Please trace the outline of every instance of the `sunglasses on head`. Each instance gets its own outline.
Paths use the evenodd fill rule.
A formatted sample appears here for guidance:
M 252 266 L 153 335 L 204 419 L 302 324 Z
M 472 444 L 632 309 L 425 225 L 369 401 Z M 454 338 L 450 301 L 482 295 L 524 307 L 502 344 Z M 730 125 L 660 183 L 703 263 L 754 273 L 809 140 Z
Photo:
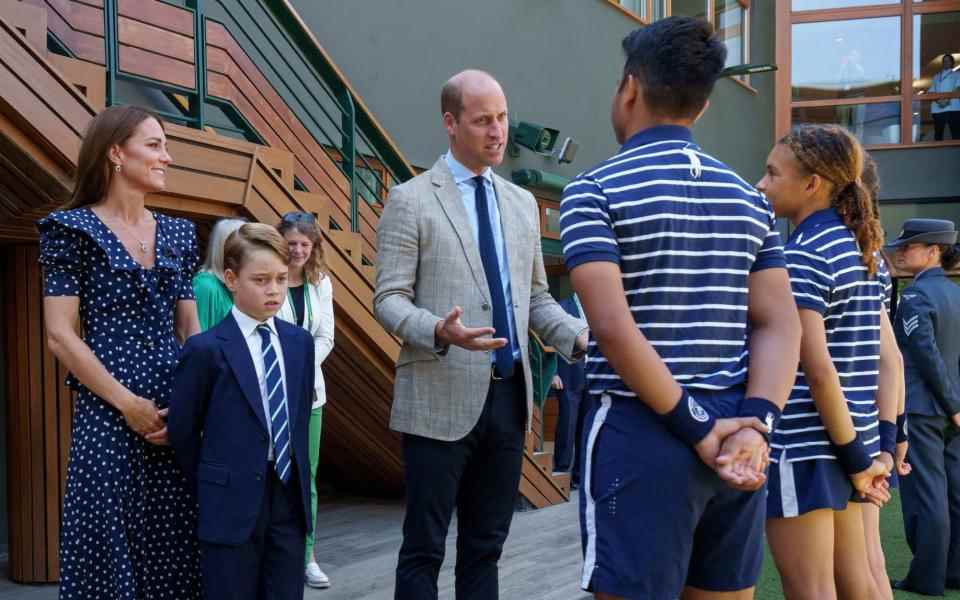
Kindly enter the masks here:
M 310 213 L 299 211 L 287 212 L 282 217 L 282 222 L 291 224 L 300 223 L 305 223 L 312 224 L 316 223 L 316 217 Z

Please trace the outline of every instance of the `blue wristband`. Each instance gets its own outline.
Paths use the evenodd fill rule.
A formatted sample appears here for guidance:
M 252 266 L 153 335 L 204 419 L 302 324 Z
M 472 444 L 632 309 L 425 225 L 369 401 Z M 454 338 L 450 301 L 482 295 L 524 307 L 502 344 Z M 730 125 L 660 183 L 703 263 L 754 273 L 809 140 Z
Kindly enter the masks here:
M 895 423 L 880 419 L 879 424 L 880 442 L 881 452 L 887 452 L 892 456 L 896 456 L 897 434 L 897 427 Z
M 659 416 L 671 432 L 692 447 L 699 443 L 712 429 L 715 423 L 715 418 L 690 395 L 685 390 L 676 405 L 670 412 Z
M 779 407 L 767 399 L 759 397 L 749 397 L 742 400 L 739 407 L 738 415 L 742 417 L 756 417 L 767 426 L 768 431 L 764 436 L 769 444 L 771 435 L 775 430 L 781 416 L 781 411 Z
M 908 441 L 908 428 L 906 414 L 902 413 L 897 416 L 896 423 L 897 432 L 896 433 L 896 443 L 903 443 Z
M 842 445 L 834 445 L 833 447 L 837 458 L 845 472 L 850 475 L 863 471 L 870 467 L 872 463 L 872 459 L 867 451 L 858 435 L 849 443 Z

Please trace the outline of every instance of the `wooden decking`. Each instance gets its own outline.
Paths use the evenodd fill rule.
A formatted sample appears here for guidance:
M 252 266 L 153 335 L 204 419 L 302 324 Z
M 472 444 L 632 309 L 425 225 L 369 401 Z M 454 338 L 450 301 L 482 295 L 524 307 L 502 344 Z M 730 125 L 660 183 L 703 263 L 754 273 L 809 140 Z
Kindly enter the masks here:
M 318 538 L 316 549 L 322 567 L 332 579 L 333 586 L 327 590 L 306 590 L 306 600 L 392 600 L 396 554 L 400 544 L 403 509 L 401 502 L 360 499 L 348 499 L 321 504 L 318 513 Z M 506 600 L 530 599 L 545 600 L 579 600 L 591 597 L 579 590 L 580 560 L 580 542 L 574 491 L 573 501 L 539 510 L 516 513 L 501 562 L 500 597 Z M 56 600 L 56 586 L 19 586 L 3 580 L 0 584 L 0 600 Z M 453 566 L 456 538 L 454 521 L 447 545 L 447 557 L 440 578 L 440 599 L 453 599 Z

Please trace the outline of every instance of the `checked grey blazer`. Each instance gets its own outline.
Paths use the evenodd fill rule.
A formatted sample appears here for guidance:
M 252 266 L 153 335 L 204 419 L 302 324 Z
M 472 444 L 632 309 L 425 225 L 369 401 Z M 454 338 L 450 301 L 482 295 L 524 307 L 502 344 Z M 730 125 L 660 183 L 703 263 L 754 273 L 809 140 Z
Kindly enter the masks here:
M 452 345 L 443 356 L 435 350 L 434 326 L 456 306 L 463 307 L 462 321 L 466 327 L 492 327 L 492 313 L 488 288 L 477 241 L 472 233 L 460 193 L 443 157 L 431 169 L 391 189 L 377 230 L 378 250 L 374 312 L 381 324 L 404 342 L 397 363 L 390 427 L 397 431 L 447 441 L 459 440 L 469 433 L 480 417 L 491 381 L 491 353 L 470 351 Z M 540 245 L 539 209 L 532 194 L 494 174 L 494 182 L 509 264 L 516 323 L 526 387 L 528 428 L 532 411 L 532 386 L 526 334 L 529 327 L 568 360 L 573 355 L 576 336 L 587 324 L 568 315 L 549 294 Z

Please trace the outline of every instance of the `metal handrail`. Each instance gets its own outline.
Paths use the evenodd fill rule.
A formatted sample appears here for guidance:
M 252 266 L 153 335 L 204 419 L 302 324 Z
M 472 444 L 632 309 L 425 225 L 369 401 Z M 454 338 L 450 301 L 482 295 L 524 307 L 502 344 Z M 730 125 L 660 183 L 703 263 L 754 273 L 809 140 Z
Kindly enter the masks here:
M 358 106 L 352 91 L 309 33 L 305 31 L 288 4 L 282 0 L 258 0 L 289 45 L 289 49 L 280 49 L 242 0 L 238 0 L 238 5 L 293 73 L 322 114 L 317 114 L 301 104 L 297 117 L 313 124 L 314 130 L 310 131 L 323 148 L 333 148 L 341 159 L 332 161 L 349 182 L 350 231 L 360 231 L 360 189 L 366 189 L 374 198 L 380 195 L 379 185 L 372 185 L 358 174 L 358 168 L 376 171 L 365 154 L 381 164 L 390 180 L 382 183 L 388 185 L 409 179 L 415 173 L 363 105 Z M 118 0 L 103 0 L 107 106 L 117 103 L 117 81 L 122 80 L 140 83 L 167 93 L 173 93 L 187 97 L 190 101 L 185 115 L 161 111 L 161 117 L 202 130 L 207 123 L 205 105 L 209 103 L 225 108 L 229 107 L 242 124 L 243 129 L 230 129 L 262 142 L 263 138 L 229 101 L 208 96 L 206 23 L 213 20 L 206 15 L 204 0 L 188 0 L 184 9 L 193 12 L 195 88 L 189 88 L 122 71 L 119 66 L 119 13 Z M 290 48 L 312 75 L 311 81 L 304 81 L 285 57 Z M 323 99 L 335 107 L 332 115 L 325 107 Z M 327 130 L 332 127 L 339 140 L 332 138 Z M 222 0 L 216 0 L 230 14 L 230 10 Z M 319 99 L 314 91 L 323 92 Z M 221 23 L 232 34 L 231 27 Z M 358 151 L 358 144 L 362 144 L 363 151 Z M 317 138 L 318 130 L 324 139 Z

